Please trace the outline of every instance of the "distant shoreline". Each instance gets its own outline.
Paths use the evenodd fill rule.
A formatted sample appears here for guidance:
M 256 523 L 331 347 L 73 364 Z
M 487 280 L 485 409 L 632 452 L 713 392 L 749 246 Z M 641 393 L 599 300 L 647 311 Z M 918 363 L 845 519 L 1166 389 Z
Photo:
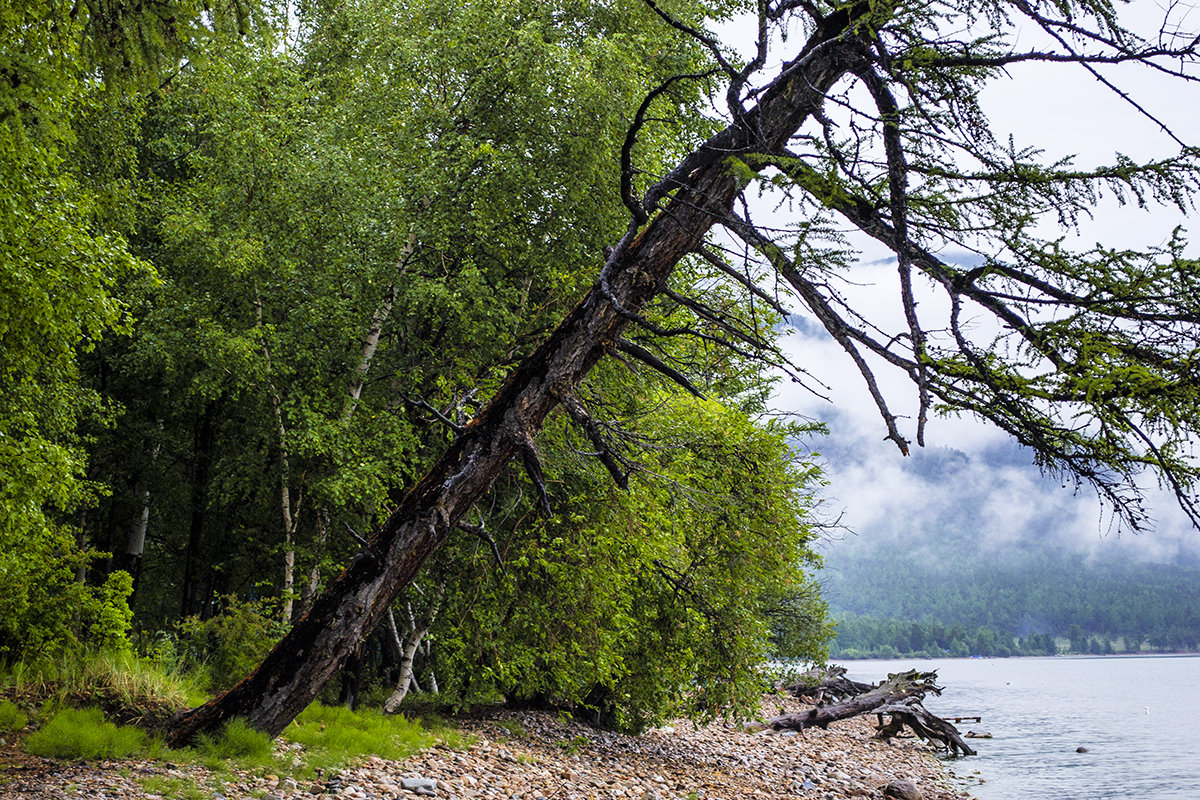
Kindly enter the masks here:
M 870 661 L 946 661 L 1044 659 L 1059 659 L 1063 658 L 1094 659 L 1152 658 L 1200 656 L 1200 651 L 1149 651 L 1147 652 L 1103 654 L 1075 653 L 1063 653 L 1052 655 L 1011 655 L 1007 656 L 997 655 L 973 655 L 965 656 L 943 655 L 934 656 L 922 655 L 908 655 L 888 656 L 874 655 L 858 657 L 837 656 L 828 659 L 832 663 Z

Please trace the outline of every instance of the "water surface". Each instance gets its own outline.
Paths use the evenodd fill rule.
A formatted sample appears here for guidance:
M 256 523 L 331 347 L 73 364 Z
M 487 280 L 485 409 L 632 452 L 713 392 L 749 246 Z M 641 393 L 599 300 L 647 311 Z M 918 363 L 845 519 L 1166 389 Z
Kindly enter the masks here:
M 958 729 L 990 731 L 994 738 L 970 740 L 979 755 L 950 762 L 951 772 L 971 778 L 970 793 L 981 800 L 1195 800 L 1200 797 L 1200 656 L 1075 657 L 869 661 L 845 661 L 849 678 L 875 682 L 890 673 L 912 668 L 937 670 L 944 695 L 927 698 L 926 707 L 940 716 L 983 716 L 981 723 L 963 722 Z

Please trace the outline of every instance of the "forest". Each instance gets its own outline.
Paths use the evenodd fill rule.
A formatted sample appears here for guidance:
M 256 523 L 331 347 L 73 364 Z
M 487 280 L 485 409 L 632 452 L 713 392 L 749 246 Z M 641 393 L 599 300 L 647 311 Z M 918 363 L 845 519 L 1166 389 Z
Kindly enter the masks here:
M 1077 554 L 1052 548 L 1004 557 L 963 552 L 944 552 L 935 560 L 906 553 L 893 545 L 838 561 L 836 568 L 821 572 L 822 591 L 836 619 L 837 638 L 831 645 L 832 659 L 918 654 L 966 656 L 1053 655 L 1057 653 L 1108 654 L 1132 652 L 1195 652 L 1200 646 L 1200 571 L 1195 566 L 1131 561 L 1113 554 L 1090 561 Z
M 306 6 L 290 32 L 280 9 L 228 7 L 184 50 L 159 17 L 137 21 L 164 40 L 116 41 L 85 27 L 81 44 L 42 69 L 63 118 L 32 120 L 17 95 L 8 109 L 5 175 L 22 174 L 29 184 L 4 183 L 32 212 L 6 220 L 4 447 L 3 597 L 0 601 L 0 659 L 36 661 L 76 646 L 131 648 L 209 675 L 210 690 L 226 689 L 252 667 L 356 551 L 409 485 L 474 417 L 505 374 L 575 304 L 625 223 L 615 154 L 644 95 L 669 76 L 693 70 L 699 51 L 681 38 L 667 50 L 646 6 L 630 2 L 617 19 L 598 9 L 515 2 L 496 9 L 437 2 L 369 2 Z M 647 312 L 657 323 L 696 330 L 665 342 L 637 332 L 577 392 L 596 423 L 583 432 L 560 413 L 531 445 L 532 469 L 508 471 L 387 612 L 324 699 L 397 705 L 411 686 L 453 708 L 500 699 L 594 708 L 613 724 L 636 728 L 671 711 L 751 702 L 761 687 L 756 665 L 774 654 L 819 659 L 829 630 L 813 581 L 811 505 L 821 474 L 809 454 L 788 444 L 818 435 L 813 426 L 767 415 L 768 366 L 731 342 L 777 336 L 778 314 L 733 295 L 714 266 L 696 260 L 685 268 L 688 291 Z M 635 150 L 644 170 L 658 171 L 713 125 L 695 112 L 706 94 L 703 82 L 665 94 L 654 109 L 664 117 Z M 745 313 L 758 327 L 746 333 L 721 320 Z M 109 86 L 87 76 L 116 59 Z M 695 675 L 703 675 L 702 693 L 680 696 Z M 592 454 L 609 441 L 611 472 Z
M 978 101 L 982 85 L 1010 65 L 1147 65 L 1189 86 L 1198 42 L 1173 26 L 1146 40 L 1121 24 L 1108 2 L 984 2 L 989 28 L 963 40 L 941 32 L 976 14 L 975 3 L 605 2 L 382 0 L 128 4 L 0 1 L 0 252 L 0 349 L 0 663 L 52 664 L 80 651 L 120 651 L 201 676 L 215 699 L 174 721 L 168 741 L 181 744 L 235 716 L 274 736 L 314 699 L 395 709 L 418 700 L 454 710 L 498 701 L 574 710 L 628 731 L 677 715 L 743 714 L 760 700 L 768 659 L 825 660 L 833 625 L 818 584 L 816 541 L 830 521 L 821 507 L 820 426 L 771 409 L 773 385 L 807 378 L 780 346 L 785 320 L 800 312 L 829 333 L 879 410 L 881 431 L 902 456 L 922 443 L 929 414 L 973 414 L 1026 444 L 1047 473 L 1091 487 L 1122 524 L 1138 530 L 1150 520 L 1139 481 L 1156 476 L 1195 521 L 1199 270 L 1181 227 L 1141 252 L 1074 245 L 1034 224 L 1086 217 L 1100 194 L 1189 214 L 1200 182 L 1200 153 L 1167 129 L 1174 155 L 1082 168 L 992 136 Z M 853 268 L 867 238 L 895 254 L 894 332 L 852 305 Z M 718 42 L 705 27 L 747 13 L 759 23 L 747 57 Z M 897 414 L 879 378 L 890 369 L 910 386 L 915 414 Z M 1012 49 L 1018 20 L 1058 42 L 1056 53 Z M 779 223 L 759 203 L 796 216 Z

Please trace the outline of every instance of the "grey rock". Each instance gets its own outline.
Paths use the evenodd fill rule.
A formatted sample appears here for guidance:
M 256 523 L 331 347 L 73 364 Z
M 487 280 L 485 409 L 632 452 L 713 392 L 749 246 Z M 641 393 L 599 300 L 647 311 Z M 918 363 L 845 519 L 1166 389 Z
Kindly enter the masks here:
M 924 800 L 924 795 L 911 780 L 904 779 L 897 779 L 889 782 L 884 789 L 884 796 L 901 800 Z
M 402 778 L 400 784 L 401 788 L 416 791 L 420 794 L 422 790 L 432 792 L 436 791 L 437 783 L 436 779 L 417 777 L 419 778 Z

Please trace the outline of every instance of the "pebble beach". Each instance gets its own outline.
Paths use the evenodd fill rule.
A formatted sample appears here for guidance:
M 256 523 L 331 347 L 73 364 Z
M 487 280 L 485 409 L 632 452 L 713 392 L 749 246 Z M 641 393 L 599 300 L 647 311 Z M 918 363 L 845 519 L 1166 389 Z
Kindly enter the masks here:
M 815 800 L 885 797 L 885 787 L 914 789 L 922 800 L 959 800 L 969 795 L 953 784 L 931 747 L 915 739 L 874 740 L 871 716 L 842 721 L 825 730 L 797 732 L 750 731 L 743 725 L 719 722 L 700 727 L 683 721 L 635 737 L 597 730 L 566 718 L 541 712 L 501 711 L 456 723 L 473 742 L 461 750 L 440 745 L 401 761 L 372 760 L 305 782 L 269 775 L 234 774 L 215 779 L 203 767 L 150 762 L 65 763 L 34 758 L 8 748 L 0 755 L 0 799 L 27 800 L 170 798 L 145 788 L 166 783 L 189 787 L 189 797 L 202 796 L 214 800 L 305 800 L 316 797 L 351 800 L 406 800 L 418 797 L 565 800 L 640 798 L 644 800 L 733 800 L 737 798 L 808 798 Z M 795 710 L 799 701 L 772 698 L 763 715 Z

